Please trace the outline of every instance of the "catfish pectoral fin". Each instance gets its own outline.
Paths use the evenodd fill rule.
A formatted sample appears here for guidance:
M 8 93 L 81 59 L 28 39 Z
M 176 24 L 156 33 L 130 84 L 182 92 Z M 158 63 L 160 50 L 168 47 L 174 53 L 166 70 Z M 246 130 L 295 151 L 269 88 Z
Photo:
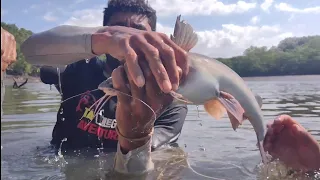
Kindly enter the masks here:
M 236 131 L 236 130 L 242 123 L 245 119 L 243 118 L 244 119 L 239 119 L 231 114 L 229 111 L 228 113 L 227 113 L 231 123 L 233 130 Z
M 220 102 L 226 109 L 228 113 L 228 116 L 232 125 L 233 129 L 236 130 L 242 123 L 246 118 L 244 115 L 244 110 L 240 103 L 235 99 L 232 95 L 225 92 L 220 92 L 221 97 L 217 98 Z
M 215 99 L 210 100 L 205 103 L 204 104 L 204 108 L 207 113 L 213 117 L 218 120 L 221 119 L 224 114 L 225 114 L 226 110 L 225 108 L 217 98 L 213 98 Z

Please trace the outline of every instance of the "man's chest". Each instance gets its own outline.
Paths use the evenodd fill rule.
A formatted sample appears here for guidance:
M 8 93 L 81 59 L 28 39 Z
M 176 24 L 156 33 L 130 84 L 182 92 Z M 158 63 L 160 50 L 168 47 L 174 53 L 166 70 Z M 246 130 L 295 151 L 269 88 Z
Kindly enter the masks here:
M 72 112 L 73 117 L 71 117 L 76 124 L 77 130 L 83 132 L 93 135 L 97 136 L 101 139 L 110 140 L 117 140 L 117 134 L 115 129 L 117 122 L 115 118 L 116 104 L 116 97 L 112 97 L 108 102 L 107 100 L 102 98 L 104 94 L 100 91 L 87 91 L 84 93 L 82 95 L 74 99 L 74 101 L 71 106 L 68 106 L 68 112 Z

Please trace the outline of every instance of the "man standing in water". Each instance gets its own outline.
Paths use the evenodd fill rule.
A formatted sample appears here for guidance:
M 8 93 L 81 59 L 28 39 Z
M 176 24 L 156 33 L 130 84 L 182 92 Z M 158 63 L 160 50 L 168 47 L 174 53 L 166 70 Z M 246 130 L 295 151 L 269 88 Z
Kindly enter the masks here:
M 124 173 L 143 173 L 154 168 L 149 153 L 164 144 L 174 142 L 180 134 L 187 111 L 186 105 L 172 105 L 172 97 L 164 93 L 177 89 L 179 82 L 188 72 L 188 67 L 185 52 L 177 46 L 163 34 L 152 32 L 156 30 L 156 12 L 142 0 L 114 0 L 109 2 L 108 8 L 105 8 L 103 25 L 108 27 L 87 28 L 71 26 L 61 26 L 45 32 L 34 35 L 23 44 L 22 50 L 28 60 L 35 64 L 58 65 L 71 63 L 61 75 L 61 85 L 63 99 L 65 100 L 79 94 L 84 93 L 61 104 L 53 134 L 52 144 L 59 147 L 63 139 L 67 137 L 67 141 L 62 143 L 62 148 L 65 152 L 70 149 L 79 149 L 88 147 L 95 148 L 103 147 L 107 149 L 117 149 L 115 165 L 115 170 Z M 289 155 L 281 153 L 281 149 L 290 149 L 292 153 L 298 151 L 292 147 L 301 146 L 301 140 L 293 141 L 289 144 L 277 143 L 287 140 L 296 138 L 286 136 L 296 125 L 284 126 L 293 120 L 286 117 L 269 127 L 268 135 L 266 136 L 265 147 L 274 157 L 285 158 Z M 111 75 L 113 79 L 113 84 L 115 88 L 142 100 L 149 104 L 159 115 L 152 128 L 144 129 L 144 125 L 150 122 L 152 115 L 151 111 L 144 105 L 123 95 L 119 95 L 106 104 L 96 119 L 93 115 L 93 110 L 88 110 L 91 105 L 103 96 L 103 92 L 91 91 L 97 88 L 100 83 Z M 317 144 L 307 131 L 300 129 L 304 133 L 297 134 L 297 138 L 303 136 L 309 139 L 306 149 L 313 149 L 313 155 L 317 155 Z M 298 164 L 306 163 L 316 167 L 315 163 L 309 159 L 303 162 L 299 159 L 294 160 Z M 308 158 L 310 154 L 300 153 L 301 157 Z M 284 127 L 279 131 L 270 131 L 279 127 Z M 122 65 L 122 61 L 126 61 L 127 69 Z M 106 54 L 106 56 L 94 57 Z M 79 61 L 79 59 L 88 59 Z
M 182 72 L 187 72 L 186 55 L 184 51 L 170 40 L 166 35 L 154 32 L 156 28 L 156 12 L 142 0 L 114 0 L 109 2 L 104 12 L 104 18 L 103 25 L 109 27 L 84 28 L 69 26 L 61 26 L 48 31 L 31 36 L 22 46 L 22 50 L 27 60 L 34 64 L 58 65 L 71 63 L 61 75 L 61 91 L 63 100 L 70 99 L 61 104 L 57 117 L 57 121 L 53 131 L 51 144 L 64 151 L 87 148 L 117 149 L 115 164 L 115 171 L 126 173 L 141 173 L 153 169 L 153 164 L 150 157 L 150 151 L 168 143 L 175 142 L 179 137 L 187 112 L 187 105 L 172 105 L 172 97 L 166 93 L 177 88 Z M 114 88 L 131 95 L 148 103 L 157 114 L 157 118 L 153 125 L 152 111 L 146 106 L 138 101 L 123 95 L 119 95 L 111 99 L 94 118 L 94 110 L 99 107 L 89 108 L 105 94 L 100 91 L 94 91 L 99 84 L 112 75 Z M 128 67 L 120 65 L 125 61 Z M 95 57 L 95 56 L 107 54 L 106 56 Z M 62 143 L 64 138 L 68 139 Z M 84 93 L 80 96 L 72 97 Z
M 3 111 L 2 106 L 4 98 L 5 92 L 4 82 L 3 81 L 5 77 L 5 72 L 8 66 L 14 62 L 16 61 L 17 54 L 16 51 L 16 42 L 14 36 L 7 31 L 5 30 L 1 27 L 1 117 L 2 119 Z

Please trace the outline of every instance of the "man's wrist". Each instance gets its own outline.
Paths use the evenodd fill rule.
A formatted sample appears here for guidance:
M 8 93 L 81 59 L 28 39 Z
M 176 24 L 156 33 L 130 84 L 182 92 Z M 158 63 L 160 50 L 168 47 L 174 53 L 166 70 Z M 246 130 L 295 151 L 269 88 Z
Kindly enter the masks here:
M 149 131 L 136 129 L 135 132 L 131 131 L 132 132 L 123 132 L 118 129 L 118 127 L 116 127 L 116 130 L 118 134 L 118 139 L 122 152 L 123 153 L 125 154 L 132 150 L 133 150 L 142 146 L 146 144 L 151 138 L 153 131 L 153 129 L 147 130 Z M 136 132 L 144 132 L 142 133 L 134 133 Z
M 109 54 L 108 47 L 109 41 L 110 43 L 111 34 L 108 32 L 107 27 L 102 27 L 104 28 L 103 30 L 105 31 L 101 32 L 98 31 L 98 32 L 91 35 L 92 53 L 98 56 L 102 55 L 103 54 Z
M 117 148 L 117 152 L 115 156 L 114 170 L 119 173 L 123 175 L 128 175 L 131 177 L 138 175 L 140 177 L 146 174 L 154 169 L 154 165 L 151 158 L 151 140 L 145 143 L 145 144 L 130 151 L 125 154 L 121 151 L 123 151 L 120 145 L 120 143 L 118 143 Z

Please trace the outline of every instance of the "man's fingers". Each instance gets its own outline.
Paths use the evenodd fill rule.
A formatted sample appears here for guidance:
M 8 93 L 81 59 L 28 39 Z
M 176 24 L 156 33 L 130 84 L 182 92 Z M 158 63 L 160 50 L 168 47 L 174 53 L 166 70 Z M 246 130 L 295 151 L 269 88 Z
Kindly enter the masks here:
M 131 44 L 134 48 L 143 52 L 145 56 L 145 58 L 148 62 L 151 70 L 160 88 L 165 92 L 169 92 L 172 88 L 172 86 L 170 82 L 169 77 L 165 68 L 160 58 L 160 54 L 157 48 L 152 45 L 142 36 L 138 36 L 133 38 L 132 37 L 132 42 Z
M 130 45 L 128 41 L 124 41 L 124 43 L 122 47 L 124 47 L 125 57 L 125 62 L 127 63 L 129 72 L 128 73 L 130 74 L 127 74 L 133 78 L 133 80 L 138 87 L 143 87 L 145 84 L 145 79 L 143 75 L 142 71 L 140 67 L 137 59 L 137 55 L 133 48 Z
M 122 92 L 118 94 L 118 101 L 121 103 L 129 103 L 131 98 L 132 97 L 127 96 L 123 94 L 122 93 L 130 94 L 130 90 L 128 86 L 127 88 L 126 81 L 127 83 L 125 71 L 123 66 L 119 66 L 119 67 L 115 69 L 112 73 L 112 79 L 113 87 L 118 90 Z
M 187 52 L 182 49 L 182 48 L 177 45 L 170 39 L 164 34 L 160 34 L 160 35 L 163 39 L 165 43 L 169 45 L 169 46 L 173 48 L 176 60 L 176 64 L 182 69 L 182 80 L 188 74 L 189 70 L 189 66 L 187 58 Z
M 178 66 L 177 66 L 179 81 L 182 77 L 182 73 L 183 73 L 181 68 Z
M 144 75 L 146 79 L 146 83 L 145 88 L 146 96 L 151 99 L 156 99 L 162 91 L 161 90 L 151 70 L 146 61 L 140 61 L 139 63 L 141 67 L 143 70 Z
M 145 88 L 143 87 L 138 87 L 134 82 L 132 78 L 133 77 L 127 76 L 130 87 L 131 93 L 132 96 L 141 100 L 145 100 L 143 99 L 145 92 Z M 128 74 L 128 70 L 129 70 L 127 65 L 125 63 L 124 65 L 124 69 L 127 74 Z
M 146 83 L 145 87 L 146 95 L 148 98 L 149 105 L 153 108 L 153 110 L 157 113 L 161 112 L 161 109 L 167 106 L 167 103 L 171 101 L 169 100 L 172 100 L 172 96 L 163 92 L 162 91 L 158 85 L 153 74 L 152 73 L 149 67 L 147 62 L 143 61 L 139 61 L 139 63 L 141 67 L 143 70 L 144 75 L 146 79 Z
M 172 85 L 172 90 L 177 90 L 179 85 L 179 76 L 176 62 L 175 53 L 172 48 L 163 41 L 160 37 L 156 36 L 147 35 L 146 37 L 149 42 L 157 49 L 163 64 L 165 68 L 169 78 Z M 151 63 L 153 62 L 149 62 L 149 64 Z

